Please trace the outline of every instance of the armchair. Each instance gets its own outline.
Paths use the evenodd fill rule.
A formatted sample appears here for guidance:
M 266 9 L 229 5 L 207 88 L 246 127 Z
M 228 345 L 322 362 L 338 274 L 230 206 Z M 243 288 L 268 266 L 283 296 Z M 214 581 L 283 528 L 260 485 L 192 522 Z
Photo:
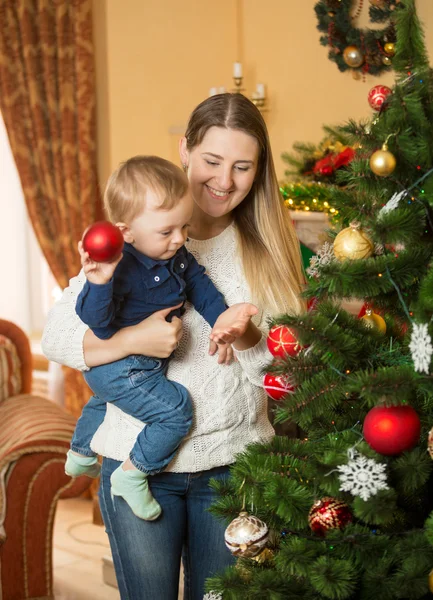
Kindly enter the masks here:
M 60 407 L 47 399 L 31 394 L 32 359 L 29 341 L 24 332 L 11 322 L 0 319 L 0 598 L 7 600 L 22 600 L 27 599 L 50 600 L 54 598 L 52 587 L 52 545 L 53 523 L 58 499 L 80 495 L 89 486 L 92 480 L 84 477 L 73 480 L 64 474 L 65 457 L 76 421 Z

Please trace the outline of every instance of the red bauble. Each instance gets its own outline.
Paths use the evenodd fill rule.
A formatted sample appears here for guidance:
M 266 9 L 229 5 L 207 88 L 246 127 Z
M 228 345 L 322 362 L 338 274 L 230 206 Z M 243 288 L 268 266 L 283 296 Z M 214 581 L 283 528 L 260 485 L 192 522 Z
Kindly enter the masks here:
M 119 228 L 107 221 L 99 221 L 88 227 L 83 235 L 82 243 L 84 251 L 88 253 L 90 258 L 94 261 L 99 262 L 109 262 L 116 259 L 121 253 L 123 248 L 124 242 L 122 234 Z
M 263 380 L 263 385 L 266 392 L 273 400 L 278 401 L 282 399 L 285 395 L 290 393 L 294 393 L 294 387 L 290 380 L 286 377 L 282 375 L 277 375 L 270 373 L 265 373 Z
M 369 91 L 368 96 L 368 101 L 370 105 L 374 110 L 379 111 L 382 107 L 383 104 L 387 98 L 393 91 L 387 86 L 383 85 L 376 85 Z
M 380 454 L 387 455 L 396 455 L 408 450 L 417 444 L 419 439 L 421 426 L 419 416 L 411 406 L 403 405 L 398 406 L 377 406 L 370 410 L 367 414 L 364 421 L 363 430 L 364 437 L 370 447 Z
M 296 356 L 300 352 L 301 347 L 293 331 L 288 327 L 284 325 L 275 325 L 270 329 L 267 340 L 267 345 L 269 350 L 274 357 Z
M 310 527 L 314 533 L 324 536 L 328 530 L 335 529 L 342 529 L 352 521 L 352 515 L 349 506 L 344 502 L 338 499 L 331 497 L 325 497 L 316 502 L 310 510 L 308 519 Z

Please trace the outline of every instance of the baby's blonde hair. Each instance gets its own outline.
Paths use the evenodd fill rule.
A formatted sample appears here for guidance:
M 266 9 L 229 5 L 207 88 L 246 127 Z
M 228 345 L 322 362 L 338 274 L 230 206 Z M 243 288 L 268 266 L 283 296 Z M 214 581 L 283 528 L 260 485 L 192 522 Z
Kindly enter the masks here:
M 122 162 L 109 178 L 106 187 L 104 197 L 104 207 L 108 217 L 113 223 L 123 222 L 128 223 L 142 213 L 146 206 L 147 194 L 149 188 L 159 196 L 158 209 L 169 210 L 173 208 L 178 200 L 185 196 L 188 190 L 188 179 L 181 169 L 169 161 L 156 156 L 142 156 L 138 155 Z

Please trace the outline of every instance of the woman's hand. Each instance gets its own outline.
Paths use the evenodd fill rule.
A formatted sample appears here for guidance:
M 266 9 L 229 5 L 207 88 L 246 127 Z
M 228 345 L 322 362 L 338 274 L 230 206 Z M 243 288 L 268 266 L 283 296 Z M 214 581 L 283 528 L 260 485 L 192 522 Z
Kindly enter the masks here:
M 140 354 L 160 358 L 168 358 L 177 347 L 182 336 L 182 321 L 177 317 L 173 317 L 171 322 L 166 322 L 166 317 L 175 309 L 182 305 L 165 309 L 156 312 L 140 323 L 133 326 L 120 330 L 126 332 L 126 343 L 129 350 L 128 354 Z
M 118 264 L 124 255 L 122 254 L 114 260 L 110 262 L 97 262 L 91 259 L 88 253 L 83 250 L 82 241 L 78 242 L 78 249 L 80 256 L 82 267 L 87 279 L 91 283 L 101 285 L 108 283 L 111 279 Z
M 250 323 L 251 317 L 257 314 L 258 310 L 255 305 L 248 303 L 239 303 L 233 305 L 220 315 L 215 323 L 210 335 L 210 340 L 219 344 L 231 344 L 238 338 L 244 335 Z
M 171 311 L 181 306 L 181 305 L 164 309 L 156 312 L 136 325 L 123 328 L 109 339 L 103 340 L 96 337 L 91 330 L 87 331 L 84 338 L 84 354 L 86 365 L 90 368 L 118 360 L 132 354 L 140 354 L 160 358 L 168 358 L 177 347 L 182 335 L 182 321 L 175 316 L 170 323 L 165 320 Z

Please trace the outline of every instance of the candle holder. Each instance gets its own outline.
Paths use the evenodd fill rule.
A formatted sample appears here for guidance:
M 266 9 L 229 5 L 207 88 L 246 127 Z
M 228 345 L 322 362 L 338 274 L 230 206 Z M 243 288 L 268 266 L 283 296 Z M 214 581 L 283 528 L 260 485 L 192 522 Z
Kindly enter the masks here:
M 244 90 L 245 92 L 244 88 L 241 87 L 243 78 L 241 77 L 233 77 L 233 79 L 235 87 L 231 91 L 234 93 L 242 93 Z
M 268 109 L 266 104 L 266 100 L 264 86 L 263 84 L 257 84 L 257 90 L 251 94 L 250 99 L 260 112 L 267 112 Z M 242 87 L 243 77 L 233 77 L 234 87 L 230 92 L 237 93 L 243 93 L 246 89 Z
M 251 94 L 250 99 L 261 112 L 266 112 L 268 109 L 266 100 L 265 88 L 264 84 L 260 83 L 256 85 L 256 90 Z M 247 96 L 248 95 L 243 93 L 246 91 L 242 86 L 243 82 L 242 70 L 242 66 L 240 62 L 236 62 L 233 66 L 233 78 L 234 86 L 229 92 L 243 94 Z M 212 87 L 210 90 L 210 96 L 220 93 L 225 93 L 226 88 L 222 87 Z

